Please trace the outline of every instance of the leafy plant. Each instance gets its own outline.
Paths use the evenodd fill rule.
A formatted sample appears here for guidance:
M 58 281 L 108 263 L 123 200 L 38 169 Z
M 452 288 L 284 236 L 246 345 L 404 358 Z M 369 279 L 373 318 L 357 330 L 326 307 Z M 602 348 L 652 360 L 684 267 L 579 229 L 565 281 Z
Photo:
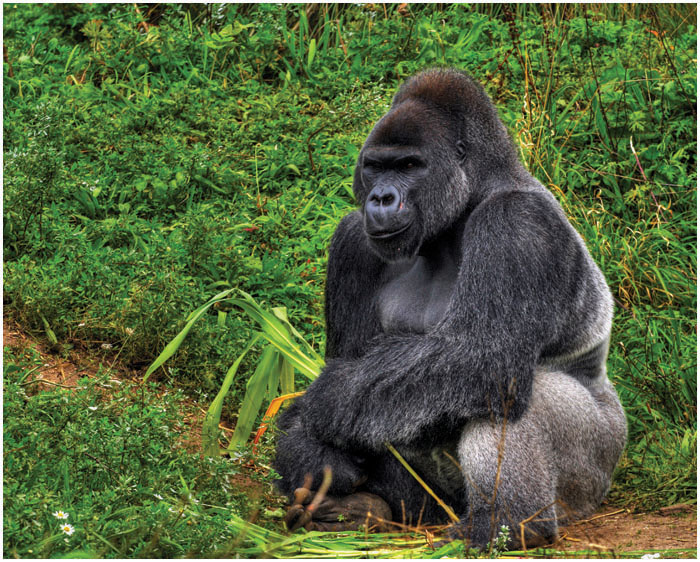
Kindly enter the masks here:
M 240 407 L 235 431 L 228 445 L 227 452 L 232 452 L 247 441 L 265 396 L 270 401 L 277 396 L 278 389 L 281 394 L 288 395 L 294 393 L 294 368 L 311 380 L 317 377 L 325 362 L 290 324 L 284 308 L 273 308 L 271 314 L 259 306 L 251 296 L 244 292 L 231 289 L 219 293 L 189 315 L 185 327 L 165 348 L 145 373 L 144 382 L 178 350 L 193 325 L 213 306 L 227 304 L 241 309 L 263 331 L 255 333 L 243 352 L 228 370 L 221 388 L 208 410 L 202 432 L 204 453 L 210 456 L 217 456 L 219 452 L 218 429 L 224 400 L 237 373 L 240 364 L 244 357 L 260 339 L 267 340 L 268 344 L 262 352 L 256 370 L 247 382 L 245 396 Z M 219 324 L 224 325 L 227 312 L 219 311 Z M 241 298 L 230 297 L 234 290 Z
M 53 385 L 47 390 L 37 390 L 42 381 L 31 376 L 36 357 L 16 355 L 6 348 L 4 367 L 4 499 L 3 552 L 10 557 L 175 557 L 194 552 L 207 552 L 234 541 L 236 530 L 227 526 L 231 510 L 245 514 L 250 507 L 250 500 L 230 485 L 238 470 L 235 465 L 222 459 L 203 459 L 199 453 L 188 451 L 182 444 L 182 393 L 171 388 L 165 393 L 148 384 L 136 392 L 132 384 L 118 382 L 103 371 L 94 378 L 81 378 L 74 389 Z

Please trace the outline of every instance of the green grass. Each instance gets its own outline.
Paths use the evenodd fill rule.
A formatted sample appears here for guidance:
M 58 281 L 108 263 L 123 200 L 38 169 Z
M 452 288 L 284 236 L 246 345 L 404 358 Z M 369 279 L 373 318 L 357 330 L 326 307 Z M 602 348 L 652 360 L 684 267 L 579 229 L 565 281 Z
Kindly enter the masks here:
M 176 6 L 4 4 L 4 47 L 4 311 L 24 328 L 42 336 L 61 354 L 80 349 L 96 357 L 117 352 L 123 363 L 142 372 L 184 327 L 187 315 L 222 290 L 242 289 L 267 309 L 285 307 L 290 321 L 316 351 L 324 351 L 323 290 L 328 242 L 340 218 L 354 207 L 350 186 L 358 148 L 404 78 L 429 65 L 452 65 L 469 71 L 486 86 L 517 143 L 524 163 L 558 198 L 608 279 L 617 304 L 608 367 L 628 414 L 630 438 L 611 493 L 616 502 L 649 508 L 696 500 L 696 279 L 696 79 L 697 53 L 694 5 L 494 5 L 281 5 Z M 183 390 L 206 408 L 219 389 L 230 366 L 249 344 L 255 326 L 225 302 L 201 317 L 175 355 L 151 379 Z M 12 548 L 26 556 L 48 537 L 50 516 L 13 512 Z M 258 345 L 242 360 L 223 405 L 223 417 L 235 417 L 263 345 Z M 17 478 L 32 461 L 49 467 L 44 441 L 30 441 L 23 464 L 6 463 L 6 479 Z M 16 411 L 25 433 L 44 415 L 33 407 Z M 145 460 L 143 477 L 155 482 L 168 478 L 164 467 Z M 80 459 L 65 449 L 57 465 L 79 474 Z M 26 494 L 45 495 L 58 480 L 36 480 Z M 101 504 L 137 511 L 123 494 Z M 153 551 L 164 556 L 193 553 L 194 538 L 184 550 Z M 79 394 L 64 394 L 65 408 L 73 407 Z M 297 371 L 296 389 L 304 388 L 308 380 Z M 4 403 L 13 404 L 9 385 Z
M 251 498 L 231 484 L 240 467 L 224 459 L 202 457 L 199 452 L 188 451 L 181 440 L 186 436 L 181 413 L 186 409 L 182 392 L 174 388 L 136 387 L 131 383 L 120 383 L 101 370 L 95 377 L 79 379 L 75 389 L 58 388 L 39 391 L 29 372 L 42 358 L 30 348 L 22 354 L 6 347 L 4 367 L 4 495 L 3 548 L 5 556 L 35 558 L 65 556 L 161 558 L 202 555 L 233 545 L 239 532 L 230 525 L 231 513 L 252 516 Z M 75 529 L 70 535 L 60 529 L 65 522 Z M 54 514 L 62 510 L 69 516 L 59 520 Z

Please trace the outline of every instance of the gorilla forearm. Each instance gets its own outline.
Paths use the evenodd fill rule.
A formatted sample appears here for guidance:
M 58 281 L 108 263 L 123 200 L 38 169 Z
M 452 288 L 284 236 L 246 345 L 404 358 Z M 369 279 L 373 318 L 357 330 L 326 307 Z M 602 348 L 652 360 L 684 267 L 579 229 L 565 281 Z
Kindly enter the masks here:
M 498 353 L 499 357 L 487 357 L 475 349 L 473 353 L 467 353 L 442 336 L 395 336 L 385 338 L 360 360 L 332 360 L 304 397 L 303 420 L 317 438 L 326 443 L 344 447 L 350 446 L 362 450 L 378 451 L 386 440 L 398 445 L 424 445 L 426 440 L 439 441 L 451 438 L 450 431 L 458 432 L 469 419 L 506 415 L 513 418 L 519 417 L 529 398 L 535 358 Z M 500 397 L 496 403 L 491 403 L 492 397 Z

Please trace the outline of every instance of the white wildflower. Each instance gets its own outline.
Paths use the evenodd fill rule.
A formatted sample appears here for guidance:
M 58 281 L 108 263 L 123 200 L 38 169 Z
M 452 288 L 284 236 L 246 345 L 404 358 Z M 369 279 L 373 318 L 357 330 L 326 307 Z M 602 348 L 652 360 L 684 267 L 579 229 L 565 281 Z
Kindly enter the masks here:
M 59 519 L 67 519 L 68 517 L 68 513 L 61 511 L 63 510 L 59 510 L 55 512 L 54 511 L 53 516 Z
M 66 523 L 61 526 L 61 529 L 65 534 L 69 535 L 69 536 L 73 534 L 75 530 L 73 526 L 69 524 Z

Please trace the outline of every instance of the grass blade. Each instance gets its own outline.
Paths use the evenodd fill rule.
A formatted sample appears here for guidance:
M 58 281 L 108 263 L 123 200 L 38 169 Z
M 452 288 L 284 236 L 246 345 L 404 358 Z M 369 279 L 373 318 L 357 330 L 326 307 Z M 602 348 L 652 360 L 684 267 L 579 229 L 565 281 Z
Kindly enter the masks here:
M 246 442 L 252 430 L 256 417 L 264 399 L 269 377 L 279 375 L 277 371 L 278 361 L 278 351 L 272 346 L 267 346 L 262 353 L 260 361 L 253 375 L 248 381 L 245 395 L 239 413 L 234 434 L 228 446 L 228 451 L 232 451 Z
M 249 343 L 243 352 L 228 370 L 221 387 L 217 395 L 210 405 L 204 420 L 202 432 L 202 441 L 205 456 L 219 456 L 218 435 L 218 427 L 220 420 L 223 403 L 237 372 L 239 366 L 243 358 L 253 346 L 260 339 L 260 335 L 256 335 Z
M 407 462 L 397 450 L 388 442 L 384 442 L 385 445 L 389 450 L 409 472 L 417 481 L 438 503 L 448 515 L 453 522 L 459 522 L 459 519 L 451 508 L 440 499 L 435 493 L 423 480 Z
M 263 417 L 262 423 L 260 425 L 253 440 L 253 452 L 255 453 L 256 446 L 259 440 L 266 430 L 269 422 L 278 412 L 283 402 L 300 396 L 304 394 L 304 391 L 300 392 L 287 394 L 280 396 L 271 401 Z
M 149 367 L 144 376 L 143 383 L 145 383 L 153 372 L 165 363 L 179 348 L 195 322 L 214 304 L 227 298 L 234 289 L 228 289 L 215 296 L 206 303 L 195 310 L 187 318 L 187 322 L 184 328 L 169 342 L 161 353 Z

